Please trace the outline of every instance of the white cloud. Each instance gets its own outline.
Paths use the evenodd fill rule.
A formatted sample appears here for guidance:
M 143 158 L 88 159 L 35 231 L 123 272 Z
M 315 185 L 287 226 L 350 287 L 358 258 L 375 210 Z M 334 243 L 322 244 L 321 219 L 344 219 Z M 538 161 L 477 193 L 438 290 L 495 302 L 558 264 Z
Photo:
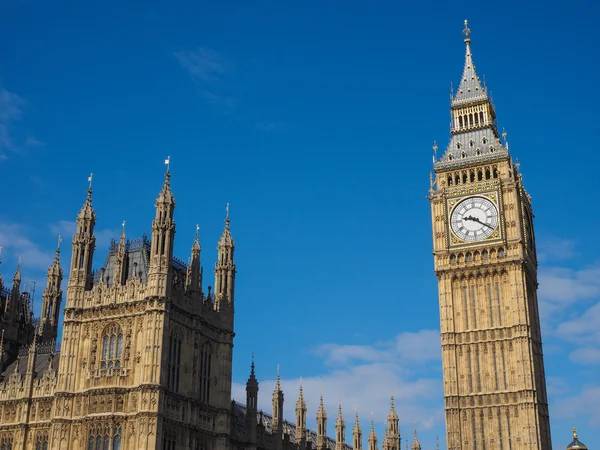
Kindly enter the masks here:
M 0 244 L 3 248 L 12 258 L 22 258 L 22 265 L 24 269 L 43 270 L 47 270 L 51 263 L 53 258 L 53 253 L 45 251 L 37 244 L 27 237 L 28 231 L 24 226 L 17 224 L 5 222 L 0 222 Z
M 214 50 L 202 47 L 195 50 L 185 50 L 173 53 L 176 59 L 177 59 L 182 68 L 186 69 L 198 87 L 200 95 L 208 102 L 221 107 L 228 111 L 233 110 L 237 105 L 237 101 L 226 92 L 229 88 L 226 77 L 232 73 L 234 68 L 232 62 L 227 58 Z
M 596 264 L 582 268 L 546 267 L 540 268 L 538 277 L 539 285 L 540 313 L 544 320 L 559 320 L 566 309 L 575 303 L 584 300 L 589 300 L 600 297 L 600 264 Z
M 573 240 L 565 239 L 555 236 L 544 236 L 538 238 L 538 246 L 537 250 L 538 260 L 542 262 L 547 261 L 559 261 L 573 258 L 579 254 L 576 250 L 577 243 Z
M 574 317 L 559 324 L 556 331 L 559 336 L 566 340 L 581 344 L 583 343 L 600 344 L 600 303 L 599 301 L 578 317 Z
M 325 407 L 332 422 L 336 418 L 339 398 L 342 404 L 346 423 L 354 421 L 354 406 L 358 407 L 364 434 L 368 429 L 371 412 L 376 424 L 382 424 L 386 418 L 390 407 L 390 396 L 394 395 L 401 426 L 405 429 L 417 421 L 419 429 L 430 429 L 444 424 L 441 373 L 423 368 L 422 363 L 441 359 L 439 332 L 434 330 L 422 330 L 417 332 L 403 332 L 392 340 L 372 345 L 345 345 L 328 343 L 318 347 L 315 352 L 329 368 L 320 375 L 303 378 L 302 383 L 308 410 L 309 425 L 313 426 L 322 387 Z M 281 381 L 285 396 L 284 417 L 295 423 L 295 407 L 300 382 L 299 378 L 288 378 L 284 376 Z M 260 380 L 259 407 L 271 414 L 271 394 L 275 385 L 275 379 Z M 235 399 L 243 402 L 245 398 L 245 385 L 234 383 L 232 394 Z
M 594 427 L 600 427 L 600 386 L 592 385 L 585 385 L 577 395 L 573 396 L 568 396 L 561 398 L 552 405 L 552 414 L 554 418 L 574 421 L 575 420 L 581 420 L 582 416 L 587 418 L 590 425 Z
M 591 347 L 584 347 L 576 350 L 570 353 L 569 357 L 571 361 L 578 364 L 587 365 L 593 365 L 600 364 L 600 349 Z

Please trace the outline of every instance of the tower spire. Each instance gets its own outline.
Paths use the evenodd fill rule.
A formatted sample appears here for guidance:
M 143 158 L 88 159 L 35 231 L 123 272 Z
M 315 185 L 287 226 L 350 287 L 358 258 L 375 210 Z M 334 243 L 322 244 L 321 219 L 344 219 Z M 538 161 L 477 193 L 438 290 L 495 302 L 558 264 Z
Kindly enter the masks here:
M 326 446 L 326 438 L 327 434 L 326 430 L 327 420 L 327 415 L 324 406 L 322 388 L 321 386 L 320 393 L 320 403 L 319 408 L 317 412 L 316 418 L 317 426 L 317 450 L 325 450 Z
M 273 417 L 272 422 L 272 428 L 274 433 L 280 435 L 277 442 L 281 441 L 281 438 L 283 430 L 283 415 L 284 395 L 281 389 L 280 374 L 280 367 L 278 364 L 277 369 L 277 374 L 276 383 L 272 398 Z
M 356 405 L 355 408 L 355 423 L 353 429 L 353 450 L 362 450 L 362 431 L 360 425 L 358 411 L 358 405 Z
M 336 421 L 336 450 L 344 450 L 345 446 L 345 427 L 346 429 L 345 423 L 342 412 L 341 397 L 338 400 L 338 415 Z
M 69 281 L 69 286 L 77 286 L 77 293 L 67 297 L 67 305 L 72 301 L 79 303 L 83 301 L 81 289 L 90 289 L 92 284 L 91 275 L 92 271 L 93 255 L 95 248 L 95 244 L 94 229 L 96 221 L 96 215 L 92 203 L 92 174 L 89 175 L 88 180 L 89 185 L 85 202 L 79 212 L 76 221 L 77 225 L 77 229 L 72 241 L 72 252 Z
M 218 259 L 215 268 L 215 297 L 217 309 L 221 310 L 223 305 L 234 306 L 234 291 L 235 275 L 236 271 L 235 267 L 234 256 L 235 247 L 230 228 L 229 203 L 227 203 L 226 210 L 225 225 L 224 230 L 218 244 Z
M 38 329 L 38 333 L 41 337 L 42 342 L 46 342 L 56 340 L 58 331 L 60 309 L 63 291 L 61 289 L 61 285 L 63 277 L 63 271 L 60 264 L 60 245 L 62 241 L 61 237 L 59 236 L 54 260 L 47 273 L 47 283 L 42 296 L 42 312 Z
M 202 292 L 202 277 L 201 264 L 200 259 L 201 247 L 199 243 L 199 225 L 196 225 L 195 238 L 192 246 L 191 253 L 190 264 L 188 265 L 187 284 L 188 289 L 192 292 Z
M 307 410 L 306 403 L 303 396 L 302 377 L 300 377 L 300 382 L 298 399 L 296 405 L 296 442 L 301 445 L 303 445 L 305 440 L 306 432 L 306 416 Z
M 170 181 L 170 156 L 165 161 L 167 168 L 163 185 L 156 200 L 155 207 L 155 218 L 152 224 L 151 252 L 149 274 L 149 284 L 153 295 L 168 296 L 171 288 L 169 280 L 170 268 L 172 259 L 175 230 L 174 212 L 175 206 L 175 199 L 171 190 Z

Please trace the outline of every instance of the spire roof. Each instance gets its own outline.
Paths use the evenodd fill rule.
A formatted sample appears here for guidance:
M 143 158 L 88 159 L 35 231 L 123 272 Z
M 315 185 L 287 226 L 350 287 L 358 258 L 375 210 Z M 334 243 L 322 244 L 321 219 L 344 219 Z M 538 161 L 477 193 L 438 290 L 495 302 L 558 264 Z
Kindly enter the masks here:
M 13 285 L 20 285 L 21 279 L 21 257 L 19 257 L 19 260 L 15 274 L 13 278 Z
M 421 446 L 418 439 L 416 427 L 415 426 L 414 435 L 412 446 L 412 450 L 421 450 Z
M 300 377 L 300 382 L 298 399 L 296 405 L 297 410 L 299 408 L 306 409 L 306 404 L 304 399 L 303 394 L 302 377 Z
M 465 35 L 464 41 L 466 46 L 466 51 L 464 69 L 460 84 L 457 92 L 452 99 L 452 105 L 487 99 L 487 93 L 478 76 L 476 70 L 473 60 L 470 44 L 471 42 L 470 35 L 471 31 L 468 27 L 468 22 L 466 19 L 464 22 L 465 27 L 463 31 Z
M 163 185 L 159 194 L 157 198 L 157 204 L 174 204 L 174 199 L 171 188 L 170 183 L 170 172 L 168 168 L 165 174 L 165 179 Z
M 247 384 L 248 386 L 252 385 L 253 386 L 257 386 L 258 384 L 255 373 L 255 368 L 254 353 L 253 351 L 252 356 L 251 369 L 249 378 Z
M 576 428 L 573 428 L 573 440 L 569 445 L 566 450 L 587 450 L 587 446 L 586 446 L 582 443 L 579 441 L 577 432 Z
M 226 212 L 225 225 L 224 230 L 221 237 L 219 241 L 219 247 L 233 247 L 234 243 L 231 233 L 230 226 L 229 207 L 229 203 L 227 203 L 226 208 Z
M 87 192 L 87 196 L 85 201 L 78 215 L 78 219 L 95 219 L 95 213 L 92 204 L 92 173 L 88 178 L 89 186 Z
M 200 251 L 199 236 L 199 225 L 196 225 L 195 239 L 192 248 L 192 252 L 196 251 L 198 252 Z
M 49 269 L 49 274 L 61 272 L 60 261 L 60 245 L 62 241 L 62 240 L 61 236 L 58 236 L 58 241 L 57 248 L 56 248 L 54 260 Z

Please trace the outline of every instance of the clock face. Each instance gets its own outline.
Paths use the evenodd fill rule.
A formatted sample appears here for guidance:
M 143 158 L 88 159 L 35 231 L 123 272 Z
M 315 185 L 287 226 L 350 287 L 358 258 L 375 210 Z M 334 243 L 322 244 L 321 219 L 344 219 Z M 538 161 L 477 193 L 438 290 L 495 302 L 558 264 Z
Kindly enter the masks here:
M 451 213 L 451 228 L 454 234 L 460 239 L 473 242 L 483 240 L 490 236 L 496 229 L 498 225 L 499 219 L 498 211 L 495 205 L 489 199 L 482 197 L 469 197 L 458 203 Z

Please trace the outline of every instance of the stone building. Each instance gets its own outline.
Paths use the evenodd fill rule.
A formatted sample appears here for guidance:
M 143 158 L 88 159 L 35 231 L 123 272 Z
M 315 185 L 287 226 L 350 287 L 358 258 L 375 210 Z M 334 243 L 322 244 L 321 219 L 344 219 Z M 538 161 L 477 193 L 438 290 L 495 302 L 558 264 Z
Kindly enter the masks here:
M 429 197 L 431 204 L 435 272 L 438 280 L 447 440 L 448 450 L 493 449 L 551 450 L 551 441 L 537 294 L 537 260 L 531 198 L 525 189 L 522 177 L 509 151 L 505 133 L 500 138 L 494 106 L 476 71 L 471 50 L 470 31 L 465 20 L 466 57 L 460 84 L 451 101 L 451 139 L 444 153 L 435 159 Z
M 56 346 L 63 277 L 59 248 L 48 272 L 39 325 L 33 326 L 26 295 L 19 293 L 20 268 L 15 277 L 12 291 L 3 295 L 3 323 L 2 365 L 0 379 L 0 450 L 135 450 L 139 449 L 188 450 L 264 449 L 269 450 L 347 450 L 345 424 L 340 407 L 335 425 L 335 438 L 327 438 L 327 416 L 322 401 L 317 413 L 317 431 L 307 430 L 307 410 L 301 386 L 298 394 L 295 425 L 283 419 L 284 395 L 278 380 L 273 396 L 272 415 L 258 410 L 259 385 L 252 361 L 245 405 L 231 400 L 236 267 L 229 214 L 219 241 L 214 286 L 204 293 L 198 228 L 192 245 L 188 265 L 173 257 L 175 200 L 168 170 L 156 202 L 151 238 L 127 240 L 124 227 L 119 242 L 113 241 L 101 269 L 93 271 L 96 215 L 92 203 L 91 177 L 86 199 L 77 217 L 77 229 L 72 241 L 60 352 Z M 381 450 L 400 450 L 401 440 L 393 399 Z M 362 433 L 357 417 L 352 433 L 353 450 L 362 450 Z M 377 450 L 377 438 L 372 426 L 368 450 Z M 421 448 L 415 435 L 414 449 Z

